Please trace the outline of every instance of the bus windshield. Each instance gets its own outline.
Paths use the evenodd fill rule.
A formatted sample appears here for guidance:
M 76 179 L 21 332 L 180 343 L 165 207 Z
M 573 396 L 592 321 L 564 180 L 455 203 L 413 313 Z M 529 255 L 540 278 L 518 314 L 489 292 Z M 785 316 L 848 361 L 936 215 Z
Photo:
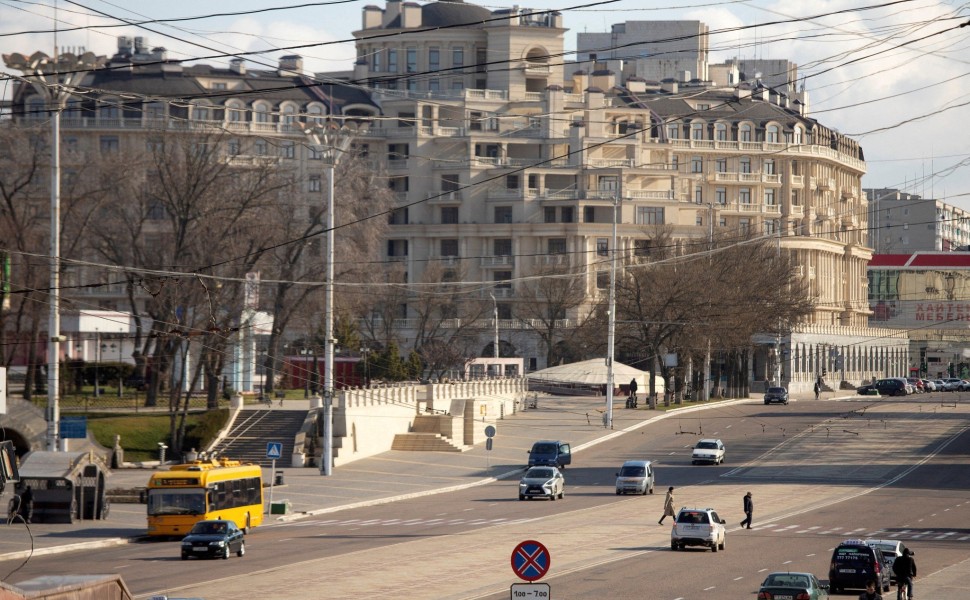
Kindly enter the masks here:
M 148 494 L 148 500 L 147 515 L 197 515 L 205 513 L 205 490 L 196 488 L 194 489 L 149 489 Z

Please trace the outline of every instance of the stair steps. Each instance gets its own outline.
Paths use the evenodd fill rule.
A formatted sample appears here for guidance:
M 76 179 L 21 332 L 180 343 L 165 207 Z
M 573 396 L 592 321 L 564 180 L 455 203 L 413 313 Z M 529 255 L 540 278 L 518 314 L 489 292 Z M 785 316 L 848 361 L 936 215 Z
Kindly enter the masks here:
M 261 409 L 241 410 L 230 431 L 224 439 L 215 449 L 218 456 L 247 463 L 252 463 L 267 467 L 272 467 L 272 460 L 266 457 L 267 445 L 270 441 L 282 443 L 282 453 L 276 464 L 277 467 L 289 467 L 292 458 L 294 439 L 301 429 L 308 413 L 302 411 Z

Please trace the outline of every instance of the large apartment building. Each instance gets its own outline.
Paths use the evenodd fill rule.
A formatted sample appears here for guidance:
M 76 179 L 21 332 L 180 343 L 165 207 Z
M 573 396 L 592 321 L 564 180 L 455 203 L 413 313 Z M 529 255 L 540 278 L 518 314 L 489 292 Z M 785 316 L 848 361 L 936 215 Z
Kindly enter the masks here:
M 371 152 L 382 157 L 404 209 L 390 229 L 387 255 L 405 263 L 409 281 L 419 281 L 431 259 L 465 264 L 468 279 L 494 283 L 502 326 L 515 330 L 517 281 L 552 263 L 587 267 L 586 293 L 591 302 L 602 298 L 601 257 L 609 245 L 614 198 L 620 198 L 618 251 L 640 252 L 649 226 L 665 224 L 680 238 L 706 238 L 710 227 L 777 237 L 781 248 L 792 254 L 817 303 L 809 322 L 780 341 L 766 338 L 753 359 L 752 379 L 766 379 L 769 355 L 779 352 L 785 382 L 810 389 L 816 375 L 840 365 L 842 378 L 853 381 L 905 368 L 905 340 L 872 340 L 868 331 L 866 199 L 860 188 L 865 165 L 860 145 L 808 116 L 799 99 L 753 82 L 722 88 L 707 82 L 650 81 L 608 70 L 587 71 L 574 63 L 566 74 L 560 58 L 564 33 L 561 14 L 520 10 L 490 12 L 467 3 L 442 1 L 420 5 L 389 0 L 384 9 L 365 7 L 362 28 L 356 33 L 359 58 L 354 79 L 381 82 L 375 96 L 385 115 Z M 526 333 L 504 332 L 514 348 L 533 367 L 543 368 L 544 351 Z
M 938 199 L 924 198 L 919 195 L 905 192 L 895 189 L 865 189 L 869 204 L 869 217 L 868 222 L 871 244 L 877 253 L 892 254 L 904 254 L 912 252 L 936 252 L 965 251 L 970 248 L 970 212 Z

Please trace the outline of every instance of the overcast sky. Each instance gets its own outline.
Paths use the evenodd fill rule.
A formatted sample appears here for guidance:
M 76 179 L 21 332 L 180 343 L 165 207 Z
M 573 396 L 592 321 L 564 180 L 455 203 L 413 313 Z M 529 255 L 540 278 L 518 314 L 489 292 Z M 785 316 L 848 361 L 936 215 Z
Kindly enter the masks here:
M 927 0 L 902 0 L 893 2 L 751 1 L 726 2 L 622 0 L 584 3 L 547 0 L 519 4 L 531 8 L 563 11 L 567 51 L 575 48 L 576 33 L 609 31 L 611 24 L 632 20 L 701 20 L 711 28 L 711 63 L 730 58 L 788 59 L 796 63 L 810 97 L 811 116 L 861 142 L 869 168 L 863 186 L 896 188 L 928 198 L 935 197 L 970 210 L 970 138 L 966 126 L 970 119 L 970 27 L 958 28 L 970 20 L 968 4 Z M 383 0 L 332 0 L 328 2 L 246 0 L 194 2 L 185 0 L 109 2 L 86 0 L 77 3 L 61 0 L 56 3 L 57 45 L 65 50 L 81 46 L 98 54 L 112 55 L 119 35 L 146 37 L 148 47 L 165 46 L 170 58 L 185 59 L 244 51 L 271 50 L 261 57 L 251 57 L 252 63 L 274 64 L 280 54 L 303 54 L 306 69 L 314 72 L 350 69 L 355 52 L 351 41 L 351 32 L 360 27 L 362 7 L 373 3 L 383 7 Z M 0 0 L 0 53 L 42 51 L 51 54 L 55 45 L 53 0 Z M 151 19 L 170 19 L 261 10 L 257 13 L 121 27 L 98 27 Z M 507 3 L 481 2 L 491 10 L 513 6 Z M 213 57 L 202 62 L 224 66 L 229 59 Z M 0 81 L 2 97 L 9 98 L 9 82 Z M 317 44 L 300 50 L 276 50 L 303 44 Z

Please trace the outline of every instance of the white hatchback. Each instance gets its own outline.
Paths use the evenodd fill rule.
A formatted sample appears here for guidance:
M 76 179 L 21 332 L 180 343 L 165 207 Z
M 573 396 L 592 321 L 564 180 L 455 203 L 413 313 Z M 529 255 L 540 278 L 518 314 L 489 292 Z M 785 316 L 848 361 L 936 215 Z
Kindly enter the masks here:
M 726 450 L 724 445 L 720 439 L 701 439 L 694 447 L 692 453 L 692 464 L 705 463 L 710 463 L 717 465 L 724 462 Z

